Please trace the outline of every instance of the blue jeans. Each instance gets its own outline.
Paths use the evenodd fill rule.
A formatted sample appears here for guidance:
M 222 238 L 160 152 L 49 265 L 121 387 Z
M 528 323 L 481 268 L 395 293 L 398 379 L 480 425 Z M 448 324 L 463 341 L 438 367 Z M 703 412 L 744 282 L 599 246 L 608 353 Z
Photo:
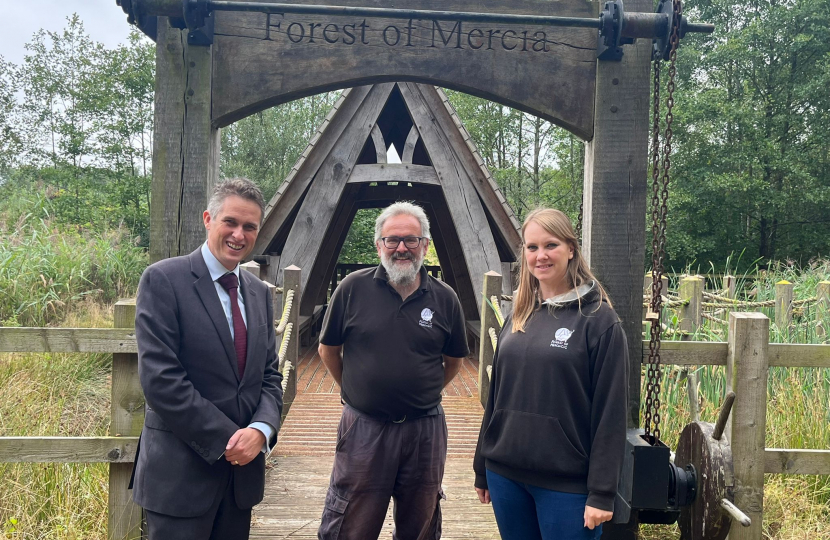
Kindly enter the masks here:
M 488 469 L 486 473 L 491 499 L 500 534 L 503 540 L 598 540 L 601 535 L 601 526 L 591 530 L 584 527 L 584 513 L 587 495 L 559 492 L 513 481 L 495 473 Z

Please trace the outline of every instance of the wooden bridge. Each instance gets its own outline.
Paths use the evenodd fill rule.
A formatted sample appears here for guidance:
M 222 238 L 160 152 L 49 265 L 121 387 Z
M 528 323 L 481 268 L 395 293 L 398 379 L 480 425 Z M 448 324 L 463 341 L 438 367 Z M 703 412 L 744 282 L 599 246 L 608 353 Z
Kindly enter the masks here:
M 251 538 L 260 539 L 316 538 L 332 466 L 339 419 L 342 408 L 338 387 L 320 360 L 315 343 L 302 353 L 297 366 L 297 394 L 280 431 L 278 444 L 272 453 L 267 473 L 265 500 L 255 508 Z M 449 431 L 448 456 L 443 486 L 447 499 L 442 504 L 443 538 L 449 540 L 472 538 L 485 540 L 499 538 L 491 507 L 480 504 L 473 488 L 472 460 L 483 411 L 478 395 L 478 360 L 466 358 L 458 375 L 443 392 L 443 402 Z M 390 538 L 393 527 L 391 503 L 380 538 Z

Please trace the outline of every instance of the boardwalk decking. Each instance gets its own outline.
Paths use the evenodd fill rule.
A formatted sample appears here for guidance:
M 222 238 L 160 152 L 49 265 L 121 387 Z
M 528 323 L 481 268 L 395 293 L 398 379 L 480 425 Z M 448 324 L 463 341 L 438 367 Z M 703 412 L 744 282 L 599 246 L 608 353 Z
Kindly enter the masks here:
M 316 354 L 316 344 L 304 352 L 297 367 L 298 381 L 298 395 L 281 429 L 278 443 L 271 456 L 267 473 L 265 500 L 254 509 L 254 520 L 251 539 L 307 539 L 316 538 L 332 465 L 338 424 L 342 408 L 338 388 Z M 443 539 L 499 539 L 491 507 L 480 504 L 473 488 L 472 458 L 483 411 L 478 399 L 477 364 L 466 358 L 460 373 L 445 390 L 443 401 L 449 431 L 448 456 L 443 485 L 447 500 L 442 503 Z M 389 540 L 393 528 L 391 503 L 380 538 Z

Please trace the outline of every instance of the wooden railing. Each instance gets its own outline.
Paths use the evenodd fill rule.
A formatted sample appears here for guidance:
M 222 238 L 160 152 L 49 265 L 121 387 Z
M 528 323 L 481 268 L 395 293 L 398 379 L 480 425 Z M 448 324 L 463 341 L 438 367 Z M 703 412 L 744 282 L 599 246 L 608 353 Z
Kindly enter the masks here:
M 729 314 L 728 342 L 665 341 L 661 343 L 660 353 L 663 364 L 685 366 L 716 365 L 726 366 L 727 392 L 731 390 L 737 394 L 726 431 L 732 448 L 735 483 L 735 504 L 746 512 L 753 522 L 750 527 L 733 527 L 729 535 L 730 540 L 761 540 L 763 504 L 764 474 L 795 474 L 830 475 L 830 449 L 793 449 L 765 448 L 768 373 L 770 367 L 794 368 L 799 367 L 830 368 L 830 345 L 794 344 L 769 343 L 770 318 L 760 312 L 733 312 Z M 483 388 L 489 388 L 489 374 L 492 367 L 494 348 L 485 344 L 490 329 L 499 330 L 496 313 L 490 306 L 493 297 L 500 298 L 501 276 L 495 272 L 488 272 L 484 277 L 482 296 L 479 368 L 482 403 L 486 404 L 487 393 Z M 649 360 L 648 341 L 643 341 L 643 364 Z
M 53 353 L 112 353 L 111 416 L 110 432 L 116 436 L 86 437 L 0 437 L 0 462 L 109 463 L 108 539 L 113 540 L 131 540 L 141 538 L 141 508 L 133 503 L 128 487 L 138 439 L 144 424 L 145 401 L 138 377 L 138 352 L 134 329 L 135 321 L 135 300 L 121 300 L 114 306 L 114 328 L 0 328 L 0 352 Z M 297 309 L 293 309 L 288 321 L 295 330 L 294 339 L 289 339 L 282 364 L 288 363 L 290 369 L 282 371 L 288 380 L 284 385 L 284 416 L 296 396 L 296 368 L 299 350 L 299 336 L 302 326 Z M 293 266 L 285 269 L 284 290 L 295 288 L 295 295 L 299 299 L 300 269 Z M 281 296 L 272 284 L 266 283 L 271 290 L 275 305 L 275 318 L 282 314 Z M 257 275 L 256 268 L 249 265 L 244 269 Z
M 774 298 L 763 301 L 745 301 L 736 298 L 736 277 L 725 275 L 720 287 L 708 292 L 704 276 L 680 276 L 677 291 L 671 292 L 668 288 L 668 280 L 664 275 L 661 295 L 664 297 L 664 305 L 673 310 L 678 316 L 678 328 L 669 331 L 677 331 L 685 335 L 691 334 L 701 328 L 704 319 L 711 321 L 716 332 L 722 332 L 728 325 L 726 318 L 731 311 L 758 311 L 765 310 L 770 314 L 774 314 L 774 321 L 777 329 L 784 334 L 789 334 L 792 329 L 794 317 L 798 312 L 815 306 L 816 335 L 824 338 L 827 334 L 826 325 L 830 324 L 830 282 L 824 280 L 816 285 L 815 294 L 808 299 L 794 300 L 794 284 L 783 280 L 775 284 Z M 644 280 L 644 294 L 643 307 L 644 319 L 651 298 L 652 276 L 647 274 Z

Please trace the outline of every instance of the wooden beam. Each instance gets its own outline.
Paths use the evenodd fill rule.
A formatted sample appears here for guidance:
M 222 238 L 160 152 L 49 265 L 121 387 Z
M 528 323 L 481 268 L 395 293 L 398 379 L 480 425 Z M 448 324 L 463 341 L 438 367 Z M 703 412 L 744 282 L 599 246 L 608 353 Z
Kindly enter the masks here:
M 315 260 L 313 267 L 307 270 L 309 274 L 302 303 L 300 307 L 300 314 L 304 316 L 311 315 L 317 305 L 327 303 L 326 295 L 330 285 L 331 277 L 335 270 L 340 253 L 352 223 L 359 207 L 354 194 L 360 191 L 360 185 L 347 185 L 332 218 L 329 229 L 331 233 L 325 236 L 322 243 L 318 248 L 318 256 Z
M 156 52 L 156 74 L 152 193 L 151 208 L 150 256 L 151 262 L 190 252 L 206 239 L 202 216 L 206 207 L 209 193 L 218 178 L 219 130 L 212 126 L 211 119 L 213 47 L 187 46 L 187 30 L 172 29 L 163 17 L 159 22 Z
M 113 354 L 111 393 L 111 432 L 120 437 L 124 436 L 134 438 L 140 436 L 144 424 L 145 412 L 145 401 L 138 374 L 138 355 L 134 353 Z M 113 540 L 140 538 L 141 533 L 142 509 L 132 499 L 129 484 L 132 477 L 132 463 L 111 463 L 109 469 L 108 528 L 108 539 Z M 134 300 L 119 301 L 114 307 L 114 327 L 133 329 L 135 325 L 136 305 Z
M 302 273 L 302 291 L 306 290 L 322 245 L 327 237 L 332 234 L 332 221 L 351 172 L 374 125 L 393 88 L 392 84 L 373 86 L 337 142 L 320 168 L 303 201 L 296 219 L 290 232 L 281 256 L 281 265 L 293 264 L 307 270 Z M 306 310 L 310 304 L 303 299 L 299 304 Z M 305 294 L 316 293 L 308 290 Z M 310 315 L 307 310 L 302 315 Z
M 779 367 L 817 367 L 830 368 L 830 345 L 818 344 L 789 344 L 769 343 L 769 365 Z
M 645 231 L 650 84 L 651 44 L 649 40 L 638 40 L 636 44 L 626 47 L 622 61 L 596 61 L 593 139 L 586 145 L 584 164 L 582 250 L 588 263 L 609 294 L 628 339 L 630 367 L 628 382 L 628 428 L 639 428 L 641 382 L 642 278 L 645 272 Z M 634 540 L 639 536 L 635 518 L 630 524 L 606 524 L 602 534 L 608 540 Z M 651 0 L 626 0 L 626 9 L 635 12 L 650 12 L 654 9 Z
M 726 365 L 727 351 L 727 344 L 723 342 L 668 341 L 662 341 L 660 348 L 661 362 L 666 365 L 690 366 L 713 365 Z M 649 341 L 641 341 L 641 358 L 645 363 L 649 356 Z
M 315 177 L 319 169 L 351 122 L 372 86 L 363 86 L 345 90 L 342 94 L 335 113 L 326 118 L 316 136 L 317 140 L 308 146 L 290 173 L 266 207 L 266 213 L 253 253 L 263 253 L 272 240 L 283 227 L 290 226 L 294 215 L 311 182 Z
M 770 474 L 796 474 L 819 475 L 830 475 L 830 450 L 794 449 L 788 449 L 766 448 L 764 455 L 764 472 Z
M 371 139 L 375 147 L 376 153 L 376 160 L 378 164 L 385 164 L 387 161 L 387 151 L 383 135 L 378 124 L 375 124 L 371 132 Z
M 434 168 L 430 166 L 406 164 L 365 164 L 363 165 L 356 165 L 348 181 L 350 183 L 383 183 L 392 182 L 433 185 L 441 185 Z
M 679 327 L 682 332 L 695 333 L 701 326 L 702 315 L 702 308 L 701 303 L 703 298 L 704 280 L 701 276 L 688 276 L 680 279 L 680 294 L 681 300 L 688 300 L 687 304 L 680 307 L 680 318 Z
M 415 81 L 459 90 L 539 115 L 585 138 L 591 138 L 592 125 L 596 30 L 525 25 L 492 25 L 426 20 L 366 19 L 333 16 L 218 12 L 216 16 L 216 43 L 214 119 L 222 127 L 260 110 L 301 97 L 341 88 L 403 80 Z M 411 0 L 405 7 L 415 9 L 504 12 L 547 15 L 553 11 L 549 3 L 536 0 L 503 0 L 483 4 L 477 0 Z M 597 4 L 580 0 L 558 0 L 555 9 L 557 15 L 597 18 Z M 336 0 L 337 5 L 366 6 L 365 0 Z M 320 0 L 298 0 L 306 5 Z
M 134 328 L 60 328 L 0 327 L 0 352 L 18 352 L 85 353 L 137 353 Z
M 661 345 L 661 359 L 663 364 L 685 366 L 718 365 L 726 365 L 728 353 L 727 343 L 721 342 L 699 342 L 663 341 Z M 770 343 L 768 347 L 768 363 L 770 367 L 782 367 L 795 368 L 799 367 L 830 368 L 830 345 L 818 344 L 790 344 Z M 642 359 L 646 360 L 648 356 L 648 341 L 642 341 Z
M 494 271 L 489 271 L 483 275 L 481 306 L 481 320 L 479 334 L 479 367 L 478 374 L 479 398 L 483 407 L 486 407 L 489 396 L 490 382 L 490 374 L 487 369 L 492 367 L 495 352 L 491 342 L 490 329 L 495 330 L 497 336 L 501 329 L 494 312 L 489 303 L 491 296 L 500 296 L 502 288 L 502 276 Z
M 367 184 L 362 184 L 359 190 L 354 195 L 355 202 L 366 203 L 371 203 L 372 207 L 366 204 L 360 204 L 361 208 L 381 208 L 400 200 L 413 201 L 418 204 L 433 203 L 437 198 L 442 196 L 440 189 L 434 186 L 424 185 L 418 185 L 408 186 L 404 184 L 394 185 L 383 185 L 371 186 Z
M 414 154 L 414 150 L 420 137 L 416 126 L 414 124 L 410 130 L 405 143 L 401 158 L 402 164 L 412 164 Z
M 734 502 L 752 521 L 751 527 L 734 527 L 729 533 L 730 540 L 761 540 L 762 536 L 766 421 L 768 366 L 769 320 L 763 313 L 733 313 L 729 317 L 729 337 L 727 371 L 727 392 L 734 391 L 736 396 L 731 415 L 726 428 L 732 448 L 734 477 L 735 481 Z
M 634 46 L 626 46 L 622 61 L 597 61 L 593 140 L 586 145 L 583 197 L 583 251 L 592 269 L 608 292 L 628 338 L 631 367 L 629 378 L 629 427 L 639 426 L 642 316 L 642 277 L 645 273 L 646 189 L 647 185 L 651 44 L 649 40 L 638 40 Z M 626 0 L 626 9 L 635 12 L 650 12 L 654 9 L 651 0 Z M 628 535 L 618 538 L 632 538 Z
M 459 246 L 464 255 L 466 265 L 472 279 L 476 280 L 490 270 L 500 270 L 501 262 L 495 242 L 480 199 L 467 169 L 454 151 L 452 139 L 459 134 L 455 128 L 449 131 L 436 124 L 435 119 L 440 113 L 426 96 L 437 99 L 434 88 L 412 83 L 399 83 L 399 87 L 412 117 L 414 123 L 417 127 L 440 180 L 445 200 L 450 210 L 450 215 L 460 242 Z M 438 107 L 444 107 L 438 99 Z M 477 312 L 479 307 L 476 301 Z
M 506 210 L 504 196 L 494 189 L 482 167 L 486 167 L 480 155 L 473 154 L 474 143 L 468 139 L 469 135 L 457 115 L 453 116 L 454 110 L 443 92 L 431 86 L 419 85 L 424 100 L 434 113 L 434 121 L 449 137 L 449 142 L 455 157 L 459 162 L 458 166 L 463 167 L 470 179 L 472 184 L 483 203 L 488 216 L 496 226 L 491 227 L 494 237 L 502 248 L 502 259 L 511 262 L 517 261 L 516 256 L 522 242 L 518 223 L 506 212 L 511 211 L 508 204 Z
M 135 456 L 136 446 L 138 441 L 138 437 L 0 437 L 0 462 L 15 463 L 46 463 L 50 462 L 67 463 L 133 463 Z

